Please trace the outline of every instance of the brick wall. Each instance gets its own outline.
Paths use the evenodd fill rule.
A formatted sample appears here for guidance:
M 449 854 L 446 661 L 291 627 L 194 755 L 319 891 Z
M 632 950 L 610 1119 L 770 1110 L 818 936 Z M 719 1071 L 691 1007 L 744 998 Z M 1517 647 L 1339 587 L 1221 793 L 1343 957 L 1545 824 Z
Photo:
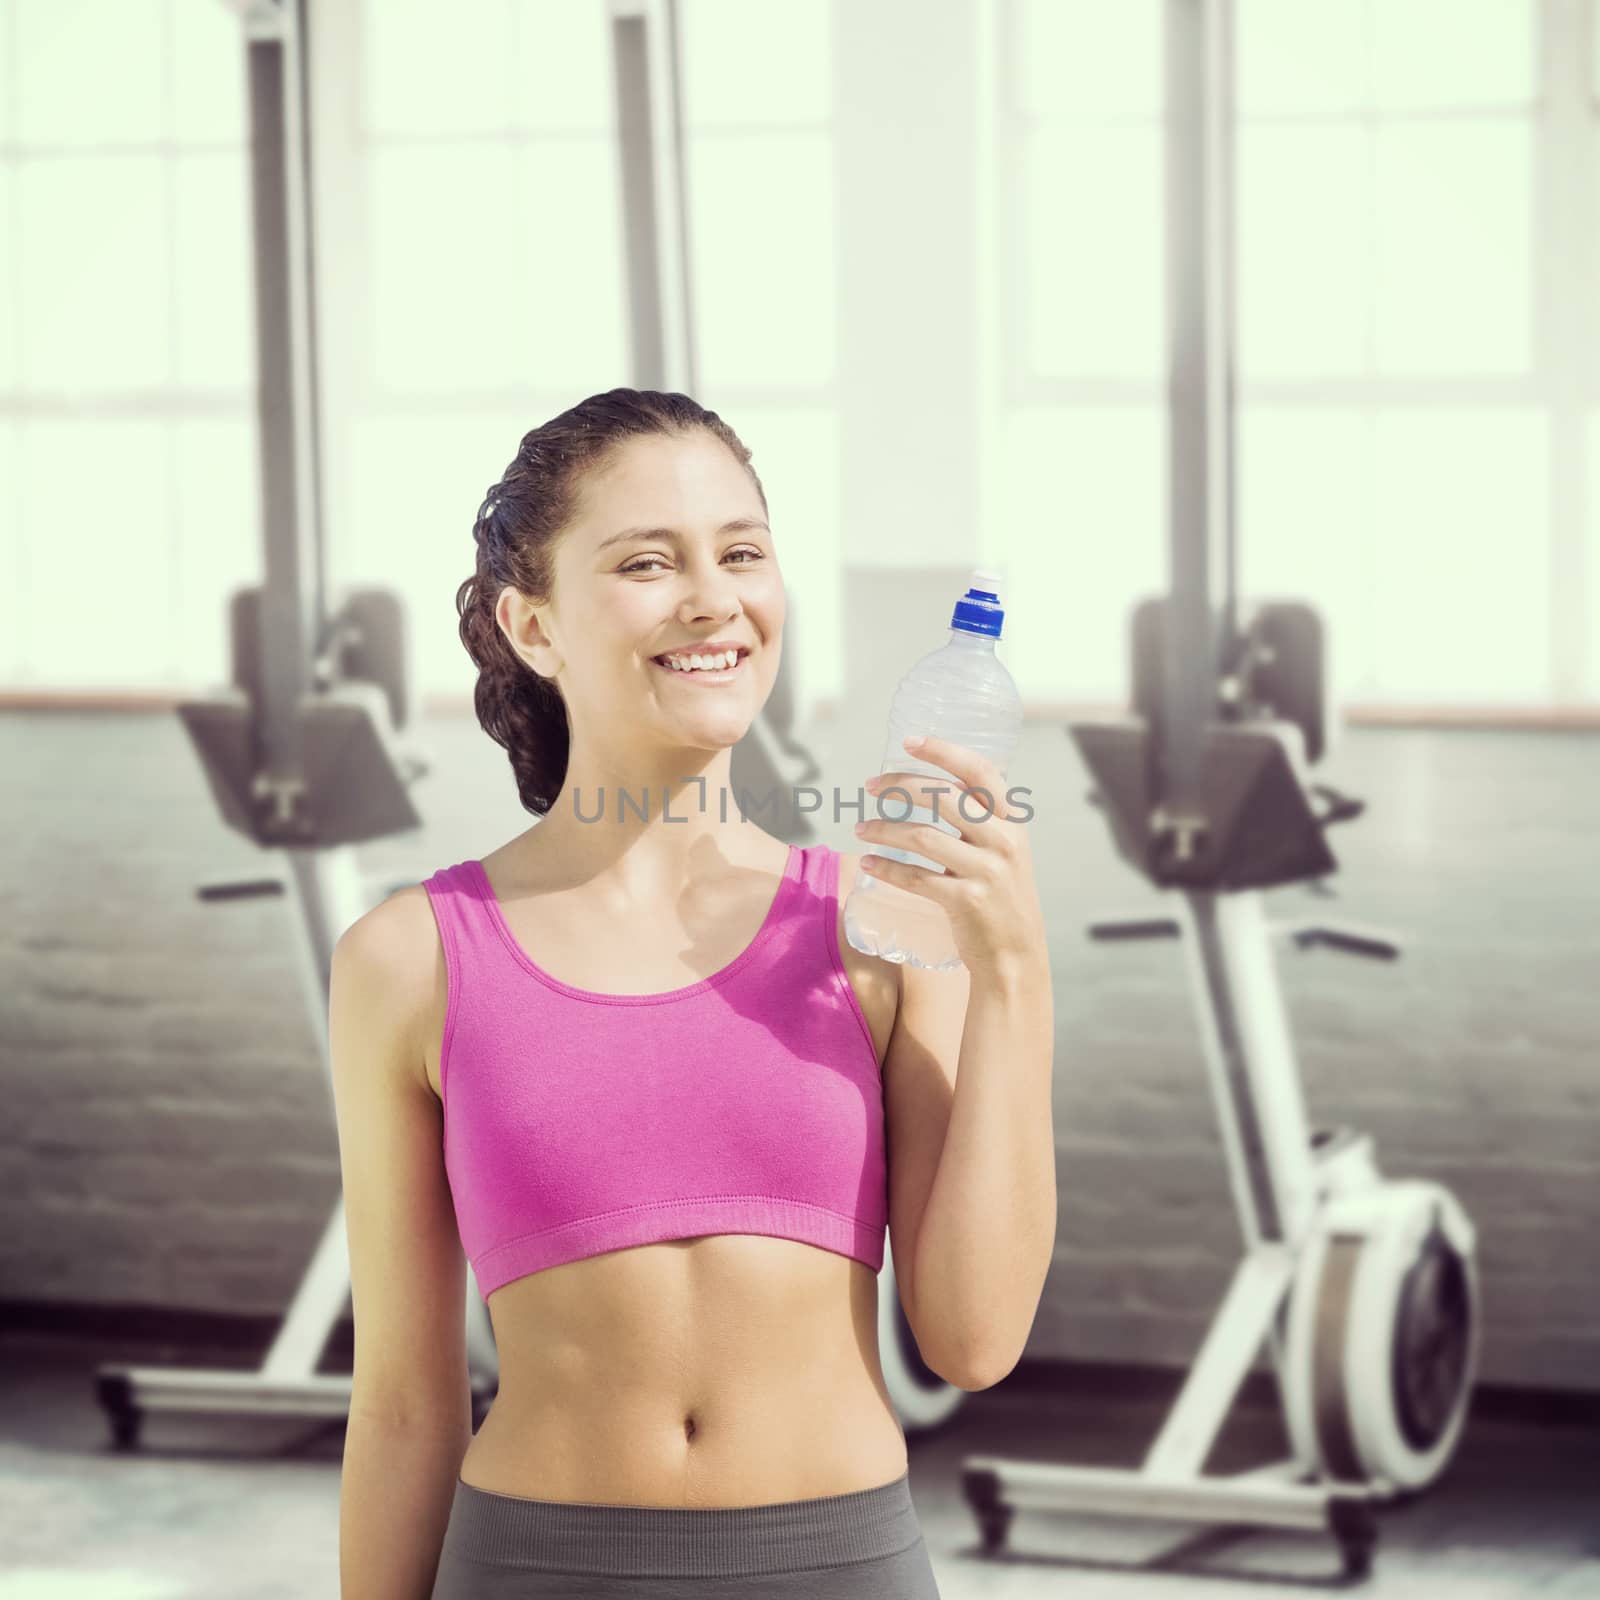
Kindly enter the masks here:
M 9 867 L 0 886 L 0 1049 L 10 1112 L 0 1125 L 0 1185 L 11 1198 L 0 1244 L 0 1298 L 274 1314 L 288 1302 L 338 1192 L 337 1149 L 329 1090 L 296 978 L 282 900 L 202 905 L 194 887 L 256 864 L 255 850 L 219 822 L 186 739 L 171 715 L 9 713 L 0 722 L 11 782 L 0 789 Z M 1353 1124 L 1374 1134 L 1381 1169 L 1448 1183 L 1476 1222 L 1487 1326 L 1481 1375 L 1499 1383 L 1600 1389 L 1600 861 L 1600 742 L 1592 735 L 1355 730 L 1318 774 L 1368 800 L 1368 815 L 1330 835 L 1342 864 L 1336 902 L 1288 888 L 1267 896 L 1271 916 L 1316 910 L 1394 929 L 1408 944 L 1396 965 L 1278 947 L 1312 1125 Z M 1082 933 L 1088 918 L 1153 905 L 1157 896 L 1115 857 L 1072 745 L 1058 725 L 1030 724 L 1010 776 L 1034 792 L 1033 848 L 1050 923 L 1057 1028 L 1055 1112 L 1061 1197 L 1057 1254 L 1027 1355 L 1186 1364 L 1237 1259 L 1238 1237 L 1177 944 L 1094 945 Z M 503 754 L 468 720 L 435 718 L 422 726 L 434 771 L 417 789 L 427 828 L 363 850 L 362 868 L 385 881 L 416 881 L 441 864 L 484 853 L 526 826 Z M 879 764 L 881 729 L 826 724 L 810 740 L 828 784 L 851 790 Z M 818 829 L 836 849 L 857 850 L 849 814 Z

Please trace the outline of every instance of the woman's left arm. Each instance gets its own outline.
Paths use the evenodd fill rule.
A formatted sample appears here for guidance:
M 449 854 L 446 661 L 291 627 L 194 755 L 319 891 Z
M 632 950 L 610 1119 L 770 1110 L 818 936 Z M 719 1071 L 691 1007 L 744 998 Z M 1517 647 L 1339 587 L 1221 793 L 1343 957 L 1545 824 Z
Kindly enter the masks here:
M 1053 1256 L 1057 1202 L 1052 1106 L 1053 1002 L 1049 955 L 1025 825 L 1003 798 L 1003 777 L 983 756 L 953 742 L 929 737 L 914 754 L 954 775 L 957 783 L 921 774 L 885 773 L 866 785 L 875 794 L 894 784 L 921 798 L 935 793 L 963 796 L 960 807 L 940 805 L 934 813 L 959 830 L 959 838 L 929 824 L 868 819 L 857 834 L 939 861 L 944 873 L 876 856 L 863 857 L 862 870 L 941 904 L 949 919 L 969 984 L 964 1016 L 940 999 L 956 977 L 902 966 L 902 998 L 895 1039 L 904 1039 L 907 1056 L 954 1067 L 946 1119 L 922 1115 L 900 1119 L 926 1132 L 943 1121 L 930 1181 L 917 1185 L 921 1201 L 916 1219 L 895 1218 L 896 1274 L 901 1275 L 903 1234 L 911 1233 L 908 1318 L 924 1348 L 961 1355 L 946 1362 L 967 1389 L 992 1386 L 1013 1369 L 1025 1345 Z M 895 1093 L 894 1040 L 884 1062 L 890 1095 Z

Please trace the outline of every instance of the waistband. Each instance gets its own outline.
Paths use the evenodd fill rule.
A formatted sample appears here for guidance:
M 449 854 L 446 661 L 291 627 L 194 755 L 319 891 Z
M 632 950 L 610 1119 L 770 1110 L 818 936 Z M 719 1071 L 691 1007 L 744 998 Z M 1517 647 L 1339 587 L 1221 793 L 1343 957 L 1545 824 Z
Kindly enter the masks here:
M 839 1495 L 741 1507 L 668 1508 L 530 1499 L 483 1490 L 458 1478 L 442 1549 L 475 1562 L 516 1570 L 615 1575 L 685 1577 L 745 1576 L 833 1566 L 899 1554 L 923 1538 L 910 1492 L 908 1471 L 891 1483 Z

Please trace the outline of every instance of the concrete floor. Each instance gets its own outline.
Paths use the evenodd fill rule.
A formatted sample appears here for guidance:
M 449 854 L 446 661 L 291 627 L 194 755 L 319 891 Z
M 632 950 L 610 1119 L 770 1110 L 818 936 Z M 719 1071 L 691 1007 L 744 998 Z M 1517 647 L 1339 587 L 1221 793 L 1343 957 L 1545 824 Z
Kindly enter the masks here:
M 1006 1552 L 985 1558 L 960 1488 L 960 1462 L 971 1452 L 1109 1466 L 1134 1466 L 1161 1422 L 1162 1408 L 1036 1392 L 1021 1374 L 972 1398 L 945 1430 L 911 1438 L 911 1485 L 944 1600 L 1070 1596 L 1075 1600 L 1114 1600 L 1349 1588 L 1378 1600 L 1498 1600 L 1512 1596 L 1600 1597 L 1600 1431 L 1472 1419 L 1451 1471 L 1428 1495 L 1383 1517 L 1372 1575 L 1346 1585 L 1334 1545 L 1315 1536 L 1019 1513 Z M 136 1454 L 116 1452 L 94 1394 L 93 1374 L 101 1361 L 129 1361 L 127 1350 L 15 1334 L 0 1347 L 0 1600 L 325 1600 L 336 1600 L 341 1426 L 152 1417 Z M 1209 1465 L 1213 1471 L 1238 1470 L 1282 1455 L 1282 1433 L 1272 1415 L 1246 1412 L 1232 1422 Z

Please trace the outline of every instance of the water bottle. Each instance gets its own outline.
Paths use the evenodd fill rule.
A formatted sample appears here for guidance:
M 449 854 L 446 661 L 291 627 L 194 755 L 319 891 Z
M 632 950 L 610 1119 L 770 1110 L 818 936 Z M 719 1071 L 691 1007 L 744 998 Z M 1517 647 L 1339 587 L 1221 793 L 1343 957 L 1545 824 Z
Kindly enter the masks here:
M 917 661 L 896 689 L 891 706 L 887 750 L 880 771 L 927 775 L 943 792 L 922 796 L 915 780 L 905 785 L 910 797 L 896 789 L 867 798 L 867 813 L 889 820 L 927 823 L 959 838 L 952 816 L 976 817 L 984 802 L 970 799 L 958 810 L 957 779 L 944 768 L 916 757 L 902 744 L 905 737 L 920 733 L 951 740 L 984 755 L 1004 774 L 1021 733 L 1022 703 L 1014 679 L 994 653 L 1003 621 L 997 573 L 977 568 L 965 595 L 954 604 L 948 643 Z M 845 903 L 845 933 L 854 949 L 887 960 L 939 972 L 962 966 L 948 917 L 937 902 L 862 872 Z M 926 857 L 879 842 L 869 842 L 870 853 L 942 873 L 942 865 Z M 996 817 L 978 824 L 983 827 L 1019 826 Z M 1003 791 L 992 797 L 997 811 L 1006 810 Z

